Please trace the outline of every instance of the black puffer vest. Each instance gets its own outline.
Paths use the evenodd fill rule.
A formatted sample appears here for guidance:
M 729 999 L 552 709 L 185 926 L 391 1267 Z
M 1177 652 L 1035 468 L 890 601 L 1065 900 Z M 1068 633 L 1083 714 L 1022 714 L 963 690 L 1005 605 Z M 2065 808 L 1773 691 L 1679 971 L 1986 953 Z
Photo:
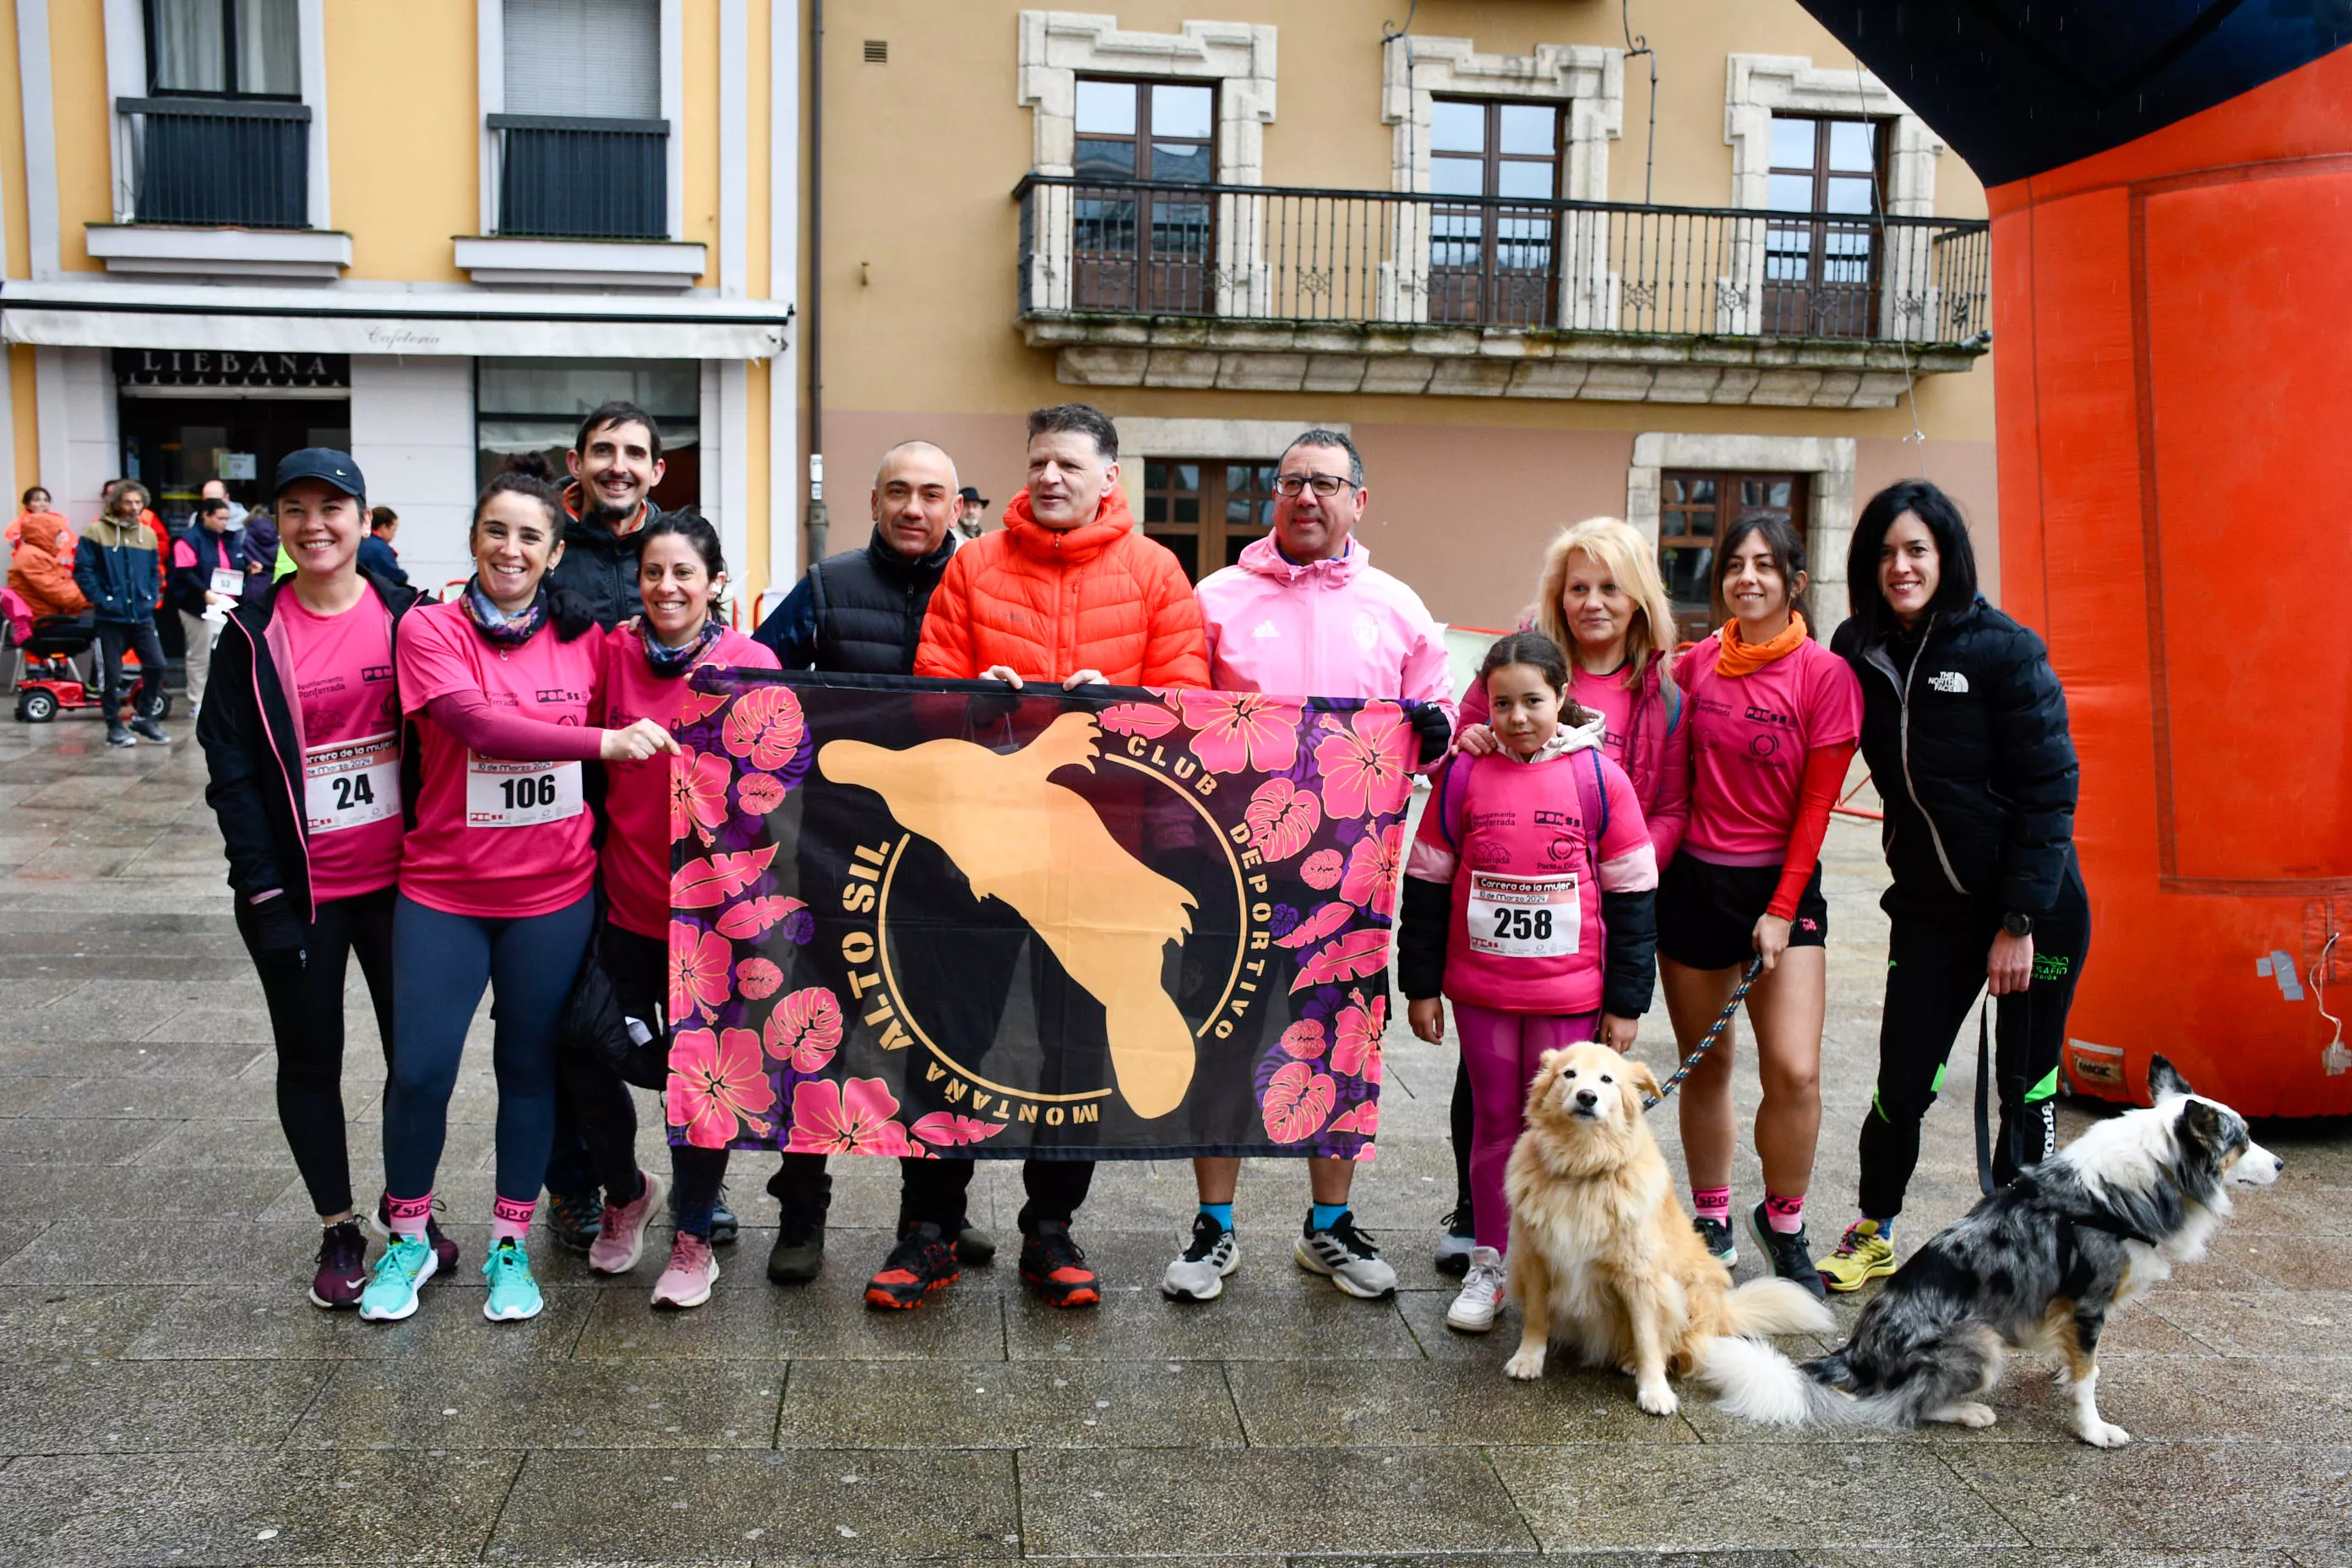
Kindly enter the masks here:
M 863 550 L 842 552 L 821 561 L 809 574 L 816 621 L 814 668 L 819 671 L 903 675 L 912 671 L 927 606 L 954 551 L 953 535 L 929 554 L 911 561 L 891 549 L 877 531 Z

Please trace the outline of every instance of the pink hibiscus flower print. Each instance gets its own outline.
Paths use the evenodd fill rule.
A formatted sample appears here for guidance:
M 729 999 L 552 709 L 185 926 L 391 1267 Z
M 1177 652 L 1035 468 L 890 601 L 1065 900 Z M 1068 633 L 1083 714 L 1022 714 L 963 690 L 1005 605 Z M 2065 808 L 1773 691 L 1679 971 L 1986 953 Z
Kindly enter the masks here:
M 832 1059 L 843 1036 L 843 1016 L 837 998 L 824 986 L 810 986 L 795 992 L 779 1003 L 763 1026 L 763 1040 L 769 1058 L 803 1075 L 822 1071 Z
M 1309 886 L 1321 890 L 1331 889 L 1340 882 L 1343 870 L 1343 857 L 1337 848 L 1324 848 L 1308 857 L 1299 867 L 1300 875 Z
M 748 1029 L 727 1029 L 715 1036 L 710 1028 L 681 1030 L 673 1042 L 665 1102 L 668 1123 L 685 1129 L 688 1144 L 698 1148 L 724 1149 L 744 1130 L 755 1136 L 767 1136 L 772 1124 L 762 1114 L 775 1106 L 775 1089 L 763 1070 L 757 1036 Z
M 1398 878 L 1404 830 L 1402 820 L 1377 833 L 1359 840 L 1352 848 L 1340 889 L 1341 898 L 1382 917 L 1393 917 L 1398 890 Z
M 1252 846 L 1263 860 L 1270 863 L 1285 860 L 1305 848 L 1322 821 L 1320 803 L 1312 792 L 1299 790 L 1288 778 L 1277 776 L 1265 780 L 1255 791 L 1244 813 Z
M 1361 991 L 1349 990 L 1349 1004 L 1341 1008 L 1336 1019 L 1336 1037 L 1330 1065 L 1335 1072 L 1359 1077 L 1368 1082 L 1380 1083 L 1382 1078 L 1381 1042 L 1386 1021 L 1387 999 L 1383 994 L 1367 1004 Z
M 908 1142 L 904 1125 L 894 1120 L 899 1107 L 882 1079 L 851 1078 L 841 1083 L 824 1079 L 803 1080 L 794 1086 L 792 1098 L 792 1122 L 786 1146 L 788 1152 L 873 1154 L 907 1157 L 919 1152 Z
M 1320 1058 L 1325 1052 L 1325 1026 L 1320 1019 L 1306 1018 L 1293 1023 L 1285 1029 L 1280 1042 L 1284 1049 L 1294 1058 L 1310 1061 Z
M 729 995 L 729 974 L 732 955 L 729 942 L 713 931 L 702 931 L 688 922 L 672 920 L 669 930 L 668 1013 L 674 1023 L 698 1016 L 711 1021 Z
M 1322 776 L 1322 801 L 1326 816 L 1333 820 L 1391 813 L 1402 807 L 1411 795 L 1411 764 L 1418 742 L 1394 702 L 1370 702 L 1355 713 L 1344 726 L 1329 723 L 1314 754 Z
M 726 795 L 730 770 L 723 758 L 686 749 L 672 762 L 670 774 L 671 842 L 681 841 L 691 831 L 698 831 L 707 846 L 712 841 L 712 832 L 726 821 L 728 811 Z
M 723 727 L 723 742 L 730 754 L 748 760 L 753 767 L 772 772 L 784 767 L 795 755 L 805 734 L 805 721 L 795 693 L 782 686 L 761 686 L 743 693 L 730 710 Z
M 744 960 L 736 966 L 736 984 L 740 994 L 748 1000 L 760 1000 L 772 994 L 781 985 L 783 978 L 781 970 L 770 960 L 761 957 L 751 957 Z
M 1276 773 L 1290 768 L 1297 759 L 1297 730 L 1304 710 L 1301 703 L 1282 701 L 1260 693 L 1232 693 L 1187 689 L 1179 698 L 1185 723 L 1196 731 L 1190 743 L 1192 752 L 1211 773 L 1227 773 L 1251 770 Z
M 1299 1143 L 1320 1131 L 1335 1102 L 1335 1084 L 1329 1076 L 1317 1072 L 1307 1062 L 1291 1062 L 1275 1069 L 1262 1102 L 1262 1119 L 1270 1137 L 1278 1143 Z
M 764 816 L 773 811 L 782 802 L 786 793 L 784 784 L 772 774 L 754 772 L 745 773 L 738 782 L 736 787 L 737 802 L 741 810 L 751 816 Z

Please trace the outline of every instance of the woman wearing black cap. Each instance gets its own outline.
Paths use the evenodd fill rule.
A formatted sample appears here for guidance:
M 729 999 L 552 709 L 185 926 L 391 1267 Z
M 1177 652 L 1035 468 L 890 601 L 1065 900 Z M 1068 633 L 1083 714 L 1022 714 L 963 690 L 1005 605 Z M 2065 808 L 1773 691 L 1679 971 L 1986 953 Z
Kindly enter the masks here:
M 394 627 L 417 595 L 360 570 L 356 553 L 366 527 L 364 480 L 347 453 L 315 447 L 292 453 L 278 465 L 275 488 L 278 531 L 295 572 L 230 614 L 215 647 L 211 683 L 196 727 L 211 776 L 206 794 L 223 832 L 237 925 L 263 984 L 278 1057 L 277 1101 L 282 1128 L 324 1230 L 309 1300 L 322 1309 L 355 1308 L 366 1279 L 365 1244 L 354 1215 L 341 1088 L 344 1030 L 342 1003 L 347 958 L 356 954 L 373 999 L 387 1064 L 393 1039 L 392 927 L 403 834 L 400 710 L 394 678 Z M 457 1247 L 435 1230 L 444 1272 L 456 1263 Z

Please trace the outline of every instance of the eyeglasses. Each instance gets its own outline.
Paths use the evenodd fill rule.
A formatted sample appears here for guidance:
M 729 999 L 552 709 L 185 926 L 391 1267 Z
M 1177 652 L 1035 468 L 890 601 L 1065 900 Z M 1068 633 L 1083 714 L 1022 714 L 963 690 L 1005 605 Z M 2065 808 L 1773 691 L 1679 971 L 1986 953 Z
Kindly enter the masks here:
M 1295 497 L 1310 487 L 1318 499 L 1329 499 L 1338 495 L 1343 487 L 1351 489 L 1361 489 L 1349 479 L 1338 476 L 1325 474 L 1312 475 L 1284 474 L 1276 478 L 1272 487 L 1276 494 L 1287 498 Z

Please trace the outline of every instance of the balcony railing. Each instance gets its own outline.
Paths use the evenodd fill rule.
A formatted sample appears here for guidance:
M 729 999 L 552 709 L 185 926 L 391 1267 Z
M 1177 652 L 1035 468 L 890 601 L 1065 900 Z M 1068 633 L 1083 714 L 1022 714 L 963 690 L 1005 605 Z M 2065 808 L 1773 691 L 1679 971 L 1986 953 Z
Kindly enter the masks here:
M 117 216 L 123 223 L 297 229 L 308 227 L 310 107 L 299 102 L 247 99 L 178 98 L 119 99 L 116 103 L 125 182 Z
M 667 121 L 563 117 L 497 113 L 487 118 L 497 137 L 499 235 L 514 237 L 656 240 L 668 238 Z
M 1193 318 L 1285 323 L 1454 325 L 1577 333 L 1817 340 L 1968 347 L 1988 325 L 1989 226 L 1984 221 L 1465 197 L 1456 195 L 1086 179 L 1030 174 L 1013 191 L 1021 205 L 1020 308 L 1023 318 Z

